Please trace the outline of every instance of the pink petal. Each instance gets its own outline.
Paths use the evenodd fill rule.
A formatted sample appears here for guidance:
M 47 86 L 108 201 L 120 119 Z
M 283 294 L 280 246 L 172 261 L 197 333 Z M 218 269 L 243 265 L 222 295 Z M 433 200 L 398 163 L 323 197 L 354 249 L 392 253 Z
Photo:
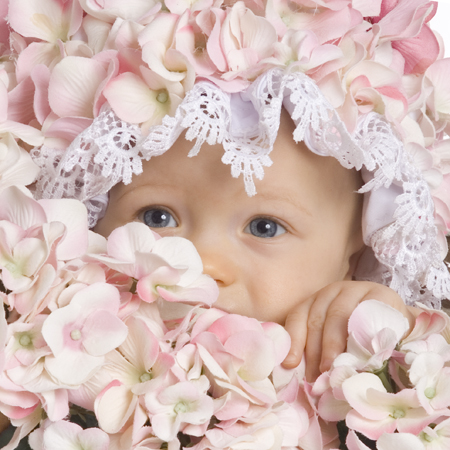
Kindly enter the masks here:
M 21 273 L 25 276 L 32 277 L 43 264 L 48 254 L 48 249 L 46 243 L 40 239 L 32 238 L 25 238 L 14 247 L 14 258 L 19 266 Z
M 318 406 L 318 410 L 320 417 L 327 421 L 337 422 L 341 420 L 344 420 L 348 412 L 352 409 L 348 402 L 341 400 L 336 399 L 333 394 L 331 389 L 325 392 L 321 397 Z
M 281 364 L 284 360 L 288 353 L 291 345 L 291 339 L 284 327 L 278 324 L 271 322 L 263 323 L 262 326 L 266 335 L 271 339 L 274 344 L 275 348 L 275 353 L 276 357 L 275 364 Z
M 87 211 L 85 205 L 79 201 L 70 199 L 43 199 L 38 202 L 43 207 L 47 217 L 48 222 L 60 222 L 64 224 L 66 228 L 66 235 L 59 244 L 57 250 L 57 257 L 61 260 L 67 260 L 74 259 L 81 256 L 86 252 L 88 245 L 88 234 Z
M 157 290 L 160 296 L 165 300 L 171 302 L 179 302 L 193 304 L 202 304 L 210 306 L 217 300 L 219 294 L 219 290 L 215 281 L 207 275 L 201 275 L 196 281 L 196 282 L 189 286 L 184 288 L 175 287 L 171 289 L 167 289 L 162 286 L 158 286 Z
M 8 91 L 6 85 L 2 82 L 0 82 L 0 122 L 4 122 L 7 120 L 8 116 Z
M 371 420 L 364 417 L 354 410 L 351 410 L 347 415 L 346 420 L 346 424 L 349 428 L 359 432 L 363 434 L 370 439 L 376 440 L 384 433 L 393 433 L 396 429 L 396 421 L 390 417 L 380 420 Z
M 127 386 L 121 385 L 108 387 L 97 399 L 95 406 L 95 411 L 101 428 L 108 433 L 116 433 L 123 427 L 125 423 L 132 414 L 136 406 L 137 398 Z
M 128 332 L 127 338 L 120 347 L 120 351 L 132 365 L 144 372 L 150 370 L 154 365 L 159 354 L 159 339 L 150 331 L 145 322 L 136 318 L 132 317 L 127 320 Z
M 128 331 L 127 326 L 119 319 L 114 315 L 106 311 L 95 311 L 88 316 L 82 329 L 82 334 L 86 333 L 86 337 L 83 340 L 83 346 L 88 353 L 93 356 L 101 356 L 113 350 L 125 341 Z
M 178 269 L 187 269 L 181 276 L 179 283 L 180 286 L 186 287 L 195 282 L 203 271 L 203 265 L 200 257 L 192 242 L 186 239 L 178 237 L 166 237 L 156 241 L 152 251 L 164 259 L 171 266 Z
M 51 71 L 55 65 L 61 60 L 62 56 L 59 47 L 51 43 L 41 42 L 32 42 L 21 52 L 17 61 L 17 67 L 16 71 L 17 79 L 20 82 L 30 76 L 34 68 L 39 65 L 44 65 Z
M 86 118 L 65 117 L 63 118 L 58 118 L 51 123 L 45 131 L 46 137 L 52 137 L 62 139 L 67 141 L 67 147 L 75 138 L 75 137 L 83 131 L 92 124 L 92 119 Z
M 106 433 L 101 430 L 97 428 L 89 428 L 82 431 L 78 438 L 79 445 L 84 449 L 107 450 L 109 449 L 109 437 Z
M 115 315 L 118 313 L 120 302 L 120 295 L 118 289 L 113 285 L 105 283 L 96 283 L 77 292 L 74 296 L 69 306 L 76 305 L 76 308 L 79 308 L 85 318 L 87 316 L 92 312 L 100 310 L 107 311 Z M 61 309 L 53 312 L 61 311 Z
M 179 271 L 169 266 L 162 266 L 159 267 L 151 273 L 139 279 L 136 288 L 137 293 L 139 294 L 140 298 L 149 303 L 153 302 L 159 297 L 158 293 L 162 286 L 173 286 L 177 284 L 180 278 Z M 171 301 L 168 298 L 162 297 L 169 301 Z M 163 291 L 166 291 L 164 287 Z M 154 291 L 158 290 L 158 292 Z
M 69 413 L 68 395 L 68 391 L 65 389 L 56 389 L 40 393 L 43 400 L 42 401 L 43 406 L 48 416 L 51 421 L 55 421 L 64 419 Z
M 55 42 L 61 31 L 62 7 L 62 3 L 56 0 L 40 0 L 38 3 L 31 0 L 15 0 L 10 3 L 9 14 L 9 20 L 10 24 L 15 31 L 24 36 L 36 38 L 50 42 Z
M 428 105 L 436 115 L 442 114 L 446 118 L 450 113 L 450 90 L 448 82 L 448 71 L 450 67 L 450 58 L 446 58 L 435 62 L 432 66 L 428 68 L 426 75 L 431 82 L 434 88 L 433 94 L 428 102 Z
M 352 314 L 349 320 L 348 329 L 350 333 L 353 333 L 357 341 L 366 348 L 370 349 L 372 340 L 378 332 L 385 328 L 389 328 L 394 331 L 397 341 L 401 339 L 405 333 L 409 328 L 408 320 L 398 311 L 391 307 L 375 300 L 369 300 L 360 304 Z
M 103 64 L 93 59 L 74 56 L 67 56 L 58 64 L 53 69 L 49 85 L 49 102 L 52 109 L 55 113 L 61 117 L 73 116 L 80 117 L 93 118 L 93 105 L 97 89 L 100 84 L 106 77 L 107 73 Z
M 198 76 L 211 75 L 216 71 L 216 67 L 212 62 L 206 50 L 200 51 L 195 47 L 195 34 L 191 26 L 186 26 L 177 31 L 176 45 L 176 49 L 181 52 L 185 56 L 195 69 L 195 71 Z
M 145 122 L 156 115 L 159 115 L 159 110 L 163 107 L 156 100 L 156 95 L 154 91 L 150 90 L 146 83 L 138 76 L 130 72 L 126 72 L 111 80 L 104 89 L 103 93 L 111 106 L 119 117 L 123 120 L 133 123 L 141 123 Z
M 356 434 L 353 430 L 349 430 L 349 432 L 346 439 L 346 445 L 348 449 L 349 450 L 370 450 L 370 448 L 368 447 L 360 441 Z
M 382 18 L 378 23 L 382 29 L 383 35 L 401 37 L 412 37 L 418 34 L 426 19 L 432 16 L 433 12 L 437 5 L 432 5 L 428 2 L 423 0 L 407 0 L 409 1 L 382 2 L 386 5 L 382 5 Z M 388 12 L 383 7 L 390 4 L 393 6 Z
M 11 134 L 7 134 L 4 138 L 0 140 L 0 146 L 5 145 L 8 147 L 8 155 L 0 164 L 0 172 L 3 172 L 1 177 L 0 186 L 0 191 L 12 185 L 22 186 L 31 184 L 35 180 L 40 169 L 32 160 L 28 152 L 17 145 L 17 143 Z
M 39 146 L 43 144 L 44 138 L 41 131 L 31 126 L 26 125 L 9 120 L 3 123 L 0 123 L 0 134 L 11 133 L 12 135 L 21 139 L 27 143 L 34 146 Z
M 52 450 L 59 450 L 64 448 L 69 450 L 74 450 L 76 447 L 78 435 L 82 432 L 81 426 L 68 421 L 61 421 L 51 424 L 44 432 L 43 442 L 45 446 L 45 449 Z
M 152 48 L 155 41 L 161 43 L 165 49 L 170 48 L 172 44 L 174 31 L 179 18 L 178 14 L 160 14 L 147 26 L 139 36 L 139 43 L 142 48 L 151 41 L 150 49 Z
M 208 331 L 215 334 L 224 345 L 228 338 L 234 334 L 244 330 L 249 331 L 253 331 L 262 332 L 262 327 L 260 323 L 255 319 L 237 315 L 233 314 L 229 314 L 220 318 L 213 323 L 210 327 Z
M 392 43 L 392 47 L 400 52 L 405 59 L 405 74 L 423 74 L 431 64 L 435 62 L 438 57 L 440 49 L 439 44 L 432 30 L 426 25 L 424 25 L 420 33 L 416 36 L 409 39 L 393 41 Z
M 42 125 L 45 119 L 50 113 L 51 111 L 48 99 L 48 88 L 50 77 L 50 72 L 49 68 L 44 65 L 39 65 L 34 67 L 31 73 L 31 78 L 35 86 L 34 105 L 33 103 L 34 112 L 39 123 Z
M 380 450 L 425 450 L 425 447 L 421 440 L 416 436 L 412 434 L 406 433 L 394 433 L 390 434 L 386 433 L 381 435 L 377 441 L 377 449 Z
M 127 2 L 123 2 L 123 0 L 102 0 L 101 2 L 88 0 L 80 0 L 80 3 L 84 10 L 90 15 L 106 22 L 113 23 L 118 18 L 126 20 L 138 21 L 147 14 L 158 12 L 161 6 L 157 3 L 158 8 L 154 11 L 153 1 L 152 3 L 147 0 L 131 0 Z
M 33 106 L 35 86 L 30 77 L 28 77 L 22 81 L 13 89 L 8 93 L 8 119 L 18 122 L 27 124 L 35 118 Z
M 239 358 L 245 363 L 239 368 L 238 373 L 244 380 L 253 381 L 262 380 L 270 375 L 275 365 L 275 356 L 274 347 L 272 341 L 266 336 L 254 331 L 242 331 L 234 334 L 228 338 L 224 345 L 226 350 Z
M 133 222 L 121 227 L 117 228 L 109 235 L 107 247 L 108 255 L 120 261 L 127 262 L 135 262 L 135 252 L 139 251 L 143 253 L 151 252 L 156 241 L 154 233 L 145 225 L 142 223 Z
M 387 393 L 380 379 L 376 375 L 368 373 L 361 373 L 345 380 L 342 387 L 345 398 L 348 402 L 356 411 L 369 419 L 378 421 L 390 416 L 389 415 L 389 411 L 385 408 L 371 404 L 367 397 L 368 390 L 381 393 Z
M 7 220 L 18 225 L 23 229 L 26 230 L 31 227 L 45 223 L 47 221 L 44 209 L 32 198 L 24 194 L 21 190 L 14 186 L 12 186 L 4 190 L 0 195 L 0 220 Z
M 210 35 L 206 45 L 207 50 L 208 54 L 212 61 L 216 66 L 219 72 L 225 72 L 227 69 L 227 64 L 226 59 L 220 40 L 220 33 L 222 24 L 226 16 L 226 12 L 215 7 L 211 12 L 211 20 L 214 24 Z M 200 18 L 200 12 L 199 17 Z
M 95 357 L 81 351 L 74 351 L 66 347 L 63 352 L 58 355 L 58 357 L 46 357 L 45 364 L 46 369 L 51 375 L 53 377 L 63 384 L 74 386 L 78 386 L 85 382 L 98 371 L 104 362 L 104 357 Z

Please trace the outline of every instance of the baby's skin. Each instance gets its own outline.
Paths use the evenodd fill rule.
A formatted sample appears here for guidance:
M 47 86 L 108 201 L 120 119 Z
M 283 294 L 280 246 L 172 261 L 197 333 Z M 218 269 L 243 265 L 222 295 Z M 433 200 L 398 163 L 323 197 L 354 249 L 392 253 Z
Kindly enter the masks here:
M 264 180 L 256 181 L 257 195 L 251 198 L 246 194 L 242 178 L 231 178 L 230 167 L 219 161 L 224 151 L 221 145 L 204 145 L 197 156 L 188 159 L 187 154 L 193 145 L 182 136 L 169 151 L 144 163 L 144 171 L 128 185 L 118 184 L 110 192 L 110 199 L 106 214 L 94 230 L 106 236 L 115 228 L 132 221 L 141 221 L 163 236 L 180 236 L 193 241 L 202 259 L 205 273 L 217 281 L 220 293 L 215 306 L 228 312 L 249 316 L 262 321 L 273 321 L 284 325 L 292 339 L 291 350 L 283 364 L 287 368 L 297 367 L 304 353 L 306 360 L 306 377 L 310 381 L 329 368 L 333 359 L 345 350 L 348 318 L 361 300 L 376 299 L 388 304 L 400 311 L 413 323 L 414 313 L 392 289 L 375 283 L 352 281 L 353 270 L 364 247 L 361 230 L 362 196 L 356 192 L 361 186 L 360 173 L 342 167 L 334 158 L 315 155 L 303 143 L 297 144 L 292 139 L 294 125 L 287 113 L 283 112 L 280 130 L 272 153 L 273 165 L 265 170 Z

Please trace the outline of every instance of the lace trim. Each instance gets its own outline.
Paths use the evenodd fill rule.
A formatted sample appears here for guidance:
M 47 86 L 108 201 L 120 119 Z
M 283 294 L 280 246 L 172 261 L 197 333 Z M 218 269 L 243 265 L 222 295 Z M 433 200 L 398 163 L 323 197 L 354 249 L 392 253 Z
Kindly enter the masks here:
M 255 81 L 245 94 L 226 94 L 210 82 L 198 82 L 186 96 L 173 117 L 166 116 L 161 124 L 152 128 L 146 137 L 142 136 L 138 126 L 123 122 L 106 106 L 92 124 L 77 137 L 66 151 L 56 151 L 43 147 L 32 151 L 33 160 L 41 167 L 41 174 L 36 186 L 36 197 L 41 198 L 78 198 L 88 206 L 91 228 L 105 208 L 105 201 L 96 201 L 95 196 L 107 193 L 118 182 L 130 183 L 132 176 L 142 172 L 142 159 L 148 160 L 167 151 L 185 130 L 187 140 L 195 141 L 189 156 L 197 155 L 203 143 L 222 144 L 224 149 L 223 162 L 230 165 L 233 177 L 243 175 L 247 193 L 253 196 L 256 192 L 253 178 L 263 178 L 264 168 L 272 164 L 270 154 L 278 132 L 281 108 L 285 106 L 295 123 L 294 140 L 305 140 L 311 150 L 319 154 L 333 156 L 345 167 L 360 169 L 364 166 L 374 177 L 360 190 L 361 194 L 394 184 L 401 186 L 404 192 L 395 199 L 397 204 L 393 223 L 365 237 L 380 264 L 375 280 L 373 274 L 363 274 L 359 279 L 370 279 L 390 285 L 409 303 L 419 300 L 436 307 L 442 297 L 450 297 L 450 276 L 440 257 L 433 214 L 434 206 L 428 187 L 403 150 L 403 145 L 383 118 L 372 112 L 361 120 L 354 135 L 350 135 L 335 111 L 312 80 L 302 73 L 286 73 L 277 68 L 265 73 Z M 240 126 L 242 110 L 256 113 L 256 119 L 247 126 Z

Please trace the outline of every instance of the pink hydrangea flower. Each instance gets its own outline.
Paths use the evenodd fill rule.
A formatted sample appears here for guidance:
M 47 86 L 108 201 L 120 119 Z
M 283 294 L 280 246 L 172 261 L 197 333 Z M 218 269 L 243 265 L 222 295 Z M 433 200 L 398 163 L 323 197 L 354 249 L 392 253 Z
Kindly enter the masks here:
M 62 383 L 77 386 L 84 382 L 101 367 L 105 360 L 105 355 L 118 346 L 125 340 L 127 333 L 127 327 L 117 316 L 120 300 L 119 293 L 116 288 L 108 284 L 96 283 L 76 293 L 72 299 L 69 305 L 52 312 L 43 324 L 42 333 L 53 354 L 45 358 L 45 367 L 51 375 Z
M 274 45 L 277 41 L 277 34 L 275 28 L 266 20 L 256 15 L 242 2 L 237 2 L 231 8 L 227 10 L 224 19 L 217 13 L 215 26 L 219 32 L 212 32 L 209 38 L 207 49 L 209 56 L 222 74 L 211 78 L 226 90 L 231 91 L 241 90 L 250 83 L 246 80 L 257 76 L 265 66 L 261 62 L 272 55 Z M 227 83 L 220 83 L 224 79 Z
M 419 437 L 425 449 L 426 450 L 445 450 L 450 444 L 450 419 L 446 418 L 434 427 L 426 427 L 420 432 Z
M 135 222 L 116 229 L 108 236 L 107 255 L 90 255 L 111 268 L 126 274 L 138 280 L 136 288 L 139 295 L 145 302 L 153 302 L 160 297 L 170 302 L 178 302 L 211 304 L 218 298 L 218 287 L 212 278 L 202 274 L 203 268 L 201 259 L 192 243 L 186 239 L 175 237 L 160 238 L 144 224 Z
M 155 389 L 164 382 L 166 374 L 174 363 L 173 356 L 159 352 L 159 340 L 150 330 L 142 319 L 131 317 L 126 322 L 129 332 L 126 340 L 119 346 L 117 351 L 111 352 L 105 358 L 107 363 L 103 371 L 103 377 L 114 380 L 100 394 L 96 399 L 95 408 L 96 414 L 102 429 L 110 433 L 118 433 L 136 409 L 140 407 L 139 396 L 150 390 Z
M 418 354 L 414 360 L 409 371 L 409 377 L 416 390 L 419 401 L 422 407 L 431 415 L 438 413 L 445 415 L 448 411 L 450 404 L 450 387 L 448 382 L 450 375 L 450 367 L 444 367 L 445 361 L 440 355 L 432 352 Z
M 277 400 L 276 392 L 272 383 L 268 377 L 276 365 L 281 364 L 289 349 L 290 341 L 288 334 L 281 326 L 273 323 L 261 324 L 254 319 L 231 314 L 224 315 L 218 318 L 214 310 L 210 310 L 201 317 L 201 326 L 194 327 L 191 342 L 196 345 L 203 363 L 209 370 L 216 389 L 224 395 L 230 390 L 241 397 L 235 404 L 231 403 L 225 410 L 228 416 L 236 417 L 242 414 L 242 409 L 249 408 L 251 404 L 274 404 Z
M 87 250 L 87 214 L 85 206 L 76 200 L 44 200 L 36 201 L 30 197 L 17 187 L 13 186 L 0 193 L 0 266 L 2 270 L 2 277 L 4 285 L 14 293 L 14 307 L 22 314 L 30 313 L 33 308 L 37 313 L 46 306 L 39 303 L 45 296 L 55 280 L 58 267 L 58 261 L 74 259 L 81 256 Z
M 422 428 L 433 422 L 438 415 L 430 415 L 421 407 L 415 390 L 409 389 L 404 389 L 395 394 L 388 393 L 381 381 L 376 375 L 369 373 L 360 373 L 344 381 L 342 387 L 346 399 L 353 409 L 346 415 L 346 423 L 348 427 L 362 433 L 371 439 L 376 440 L 384 433 L 391 433 L 395 431 L 418 434 Z
M 29 76 L 33 67 L 42 63 L 51 68 L 62 58 L 64 51 L 62 52 L 59 44 L 67 42 L 77 31 L 81 25 L 82 17 L 82 10 L 78 0 L 70 0 L 63 2 L 56 0 L 44 0 L 40 1 L 30 0 L 12 0 L 9 7 L 9 23 L 14 30 L 22 35 L 35 40 L 22 51 L 19 57 L 17 71 L 19 82 Z
M 409 329 L 409 324 L 407 320 L 401 313 L 390 306 L 374 300 L 368 300 L 360 304 L 351 315 L 348 326 L 349 334 L 347 348 L 347 352 L 342 354 L 337 357 L 333 364 L 335 368 L 342 365 L 349 365 L 358 370 L 376 370 L 381 368 L 386 360 L 391 356 L 397 344 Z
M 187 427 L 191 425 L 203 425 L 204 431 L 209 423 L 214 411 L 213 404 L 213 399 L 206 394 L 209 387 L 209 383 L 206 377 L 202 376 L 197 382 L 192 382 L 188 381 L 176 383 L 162 389 L 155 389 L 147 393 L 145 397 L 145 404 L 151 419 L 153 430 L 157 437 L 165 441 L 169 441 L 174 439 L 179 431 L 183 431 Z

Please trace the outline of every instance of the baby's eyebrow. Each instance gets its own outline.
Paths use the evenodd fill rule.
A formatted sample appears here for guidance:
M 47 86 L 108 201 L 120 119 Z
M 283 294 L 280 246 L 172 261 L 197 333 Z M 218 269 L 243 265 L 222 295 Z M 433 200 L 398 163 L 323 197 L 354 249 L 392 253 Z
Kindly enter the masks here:
M 312 212 L 299 202 L 290 192 L 279 190 L 275 190 L 275 192 L 267 192 L 257 193 L 256 196 L 257 198 L 258 196 L 264 200 L 272 201 L 277 202 L 281 201 L 285 203 L 288 203 L 295 208 L 300 210 L 308 216 L 313 217 Z
M 158 182 L 154 180 L 150 180 L 150 181 L 134 187 L 128 187 L 123 185 L 124 188 L 122 192 L 120 192 L 115 199 L 116 202 L 120 201 L 125 198 L 132 194 L 135 195 L 140 194 L 143 192 L 150 190 L 154 192 L 161 191 L 175 191 L 180 189 L 179 187 L 173 184 L 174 183 L 169 184 Z

